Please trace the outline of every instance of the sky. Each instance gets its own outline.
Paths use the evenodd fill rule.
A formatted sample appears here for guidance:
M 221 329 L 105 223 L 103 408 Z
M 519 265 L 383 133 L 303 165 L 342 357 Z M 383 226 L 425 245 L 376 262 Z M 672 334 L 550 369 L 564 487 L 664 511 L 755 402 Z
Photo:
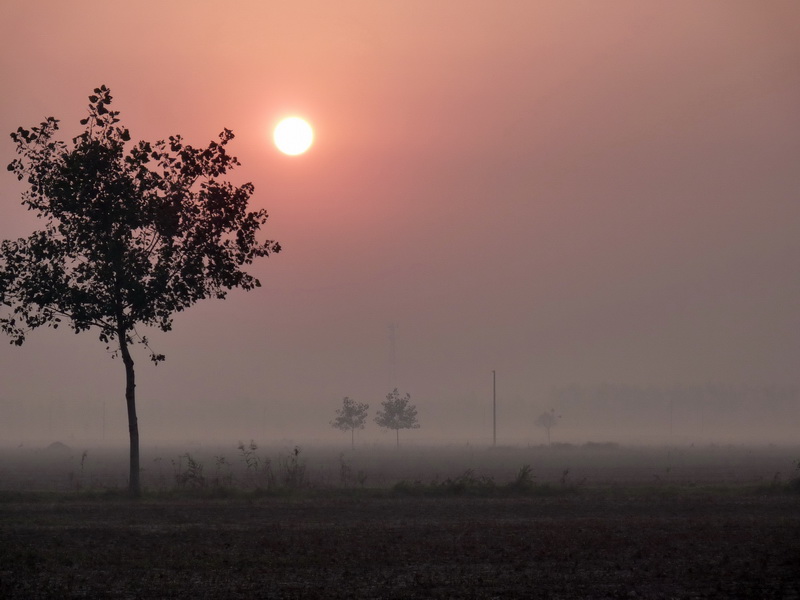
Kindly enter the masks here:
M 0 36 L 0 133 L 37 124 L 49 115 L 61 120 L 63 140 L 78 133 L 93 88 L 105 83 L 133 138 L 154 141 L 178 133 L 193 145 L 205 145 L 226 127 L 236 133 L 230 148 L 242 163 L 230 180 L 254 183 L 253 208 L 266 208 L 271 216 L 263 237 L 279 240 L 285 250 L 251 266 L 264 287 L 199 304 L 176 318 L 173 332 L 146 334 L 168 361 L 153 367 L 143 351 L 135 355 L 141 443 L 167 439 L 348 439 L 328 426 L 344 395 L 371 405 L 371 415 L 394 386 L 412 395 L 422 428 L 405 434 L 409 442 L 444 440 L 484 444 L 491 438 L 494 370 L 499 439 L 508 442 L 539 440 L 534 416 L 555 406 L 553 390 L 567 386 L 800 385 L 800 37 L 800 4 L 792 1 L 502 0 L 287 2 L 189 0 L 122 2 L 4 0 Z M 7 439 L 125 439 L 124 370 L 94 335 L 40 329 L 21 348 L 0 344 L 1 435 Z M 39 224 L 19 203 L 23 186 L 4 170 L 0 178 L 0 239 L 28 236 Z M 305 155 L 286 157 L 271 145 L 271 128 L 289 113 L 306 117 L 315 129 L 315 143 Z M 577 416 L 558 425 L 566 439 L 593 439 L 595 432 Z M 394 437 L 371 422 L 359 440 L 391 444 Z M 0 136 L 0 163 L 16 157 L 11 139 Z

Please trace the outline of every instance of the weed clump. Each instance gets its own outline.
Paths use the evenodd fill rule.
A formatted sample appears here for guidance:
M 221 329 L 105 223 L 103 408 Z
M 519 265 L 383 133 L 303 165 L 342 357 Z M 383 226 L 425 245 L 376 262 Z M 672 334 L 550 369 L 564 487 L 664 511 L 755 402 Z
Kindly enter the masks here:
M 507 484 L 506 486 L 508 490 L 516 492 L 526 492 L 531 490 L 535 485 L 535 477 L 532 473 L 532 469 L 529 464 L 524 464 L 519 470 L 515 479 Z
M 472 469 L 467 470 L 459 476 L 441 481 L 433 481 L 427 484 L 418 480 L 413 481 L 401 480 L 392 487 L 392 492 L 399 495 L 416 496 L 469 496 L 490 497 L 514 495 L 553 495 L 573 489 L 569 487 L 553 488 L 545 484 L 537 484 L 530 464 L 525 464 L 519 470 L 515 478 L 503 485 L 498 485 L 492 477 L 483 475 L 476 475 Z
M 202 489 L 206 487 L 206 480 L 203 473 L 204 467 L 202 463 L 196 460 L 188 452 L 179 456 L 177 464 L 173 459 L 172 463 L 175 470 L 175 481 L 179 488 Z M 183 468 L 183 460 L 186 459 L 186 469 Z
M 449 478 L 439 484 L 439 487 L 444 493 L 452 495 L 492 495 L 496 490 L 496 485 L 493 478 L 488 476 L 476 476 L 472 469 L 467 469 L 463 474 L 455 478 Z
M 344 453 L 340 453 L 339 458 L 339 477 L 341 486 L 345 488 L 352 487 L 356 485 L 362 488 L 365 486 L 367 478 L 365 471 L 359 470 L 355 473 L 353 473 L 353 469 L 349 462 L 344 458 Z
M 259 449 L 257 445 L 252 439 L 248 446 L 240 441 L 238 447 L 241 457 L 245 464 L 246 469 L 245 482 L 248 487 L 253 487 L 257 489 L 265 487 L 268 491 L 276 487 L 276 479 L 272 469 L 272 464 L 270 459 L 261 457 L 255 452 Z
M 786 485 L 787 490 L 794 493 L 800 493 L 800 460 L 795 461 L 796 471 L 796 476 L 789 481 Z
M 306 475 L 306 468 L 305 461 L 300 459 L 301 448 L 296 445 L 291 454 L 287 457 L 279 459 L 279 463 L 282 468 L 282 482 L 284 486 L 291 489 L 295 489 L 303 487 L 307 484 Z

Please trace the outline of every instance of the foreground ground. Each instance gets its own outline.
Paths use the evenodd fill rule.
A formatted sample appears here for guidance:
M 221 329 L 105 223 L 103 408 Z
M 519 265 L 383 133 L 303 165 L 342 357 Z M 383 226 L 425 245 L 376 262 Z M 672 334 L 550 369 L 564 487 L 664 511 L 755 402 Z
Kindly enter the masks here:
M 224 499 L 150 497 L 134 503 L 122 498 L 88 498 L 77 495 L 4 497 L 0 504 L 0 598 L 719 598 L 800 598 L 800 495 L 752 490 L 626 489 L 591 489 L 554 495 L 515 495 L 503 497 L 407 496 L 395 493 L 305 494 L 276 497 L 240 496 Z

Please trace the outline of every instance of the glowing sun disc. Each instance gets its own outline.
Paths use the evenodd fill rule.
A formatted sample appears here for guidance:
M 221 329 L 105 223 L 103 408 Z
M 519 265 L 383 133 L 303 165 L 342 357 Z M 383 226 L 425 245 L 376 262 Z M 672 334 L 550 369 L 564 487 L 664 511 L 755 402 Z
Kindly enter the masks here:
M 304 153 L 312 144 L 314 135 L 313 130 L 308 122 L 298 117 L 287 117 L 279 122 L 275 128 L 273 134 L 273 140 L 277 148 L 286 155 L 298 155 Z

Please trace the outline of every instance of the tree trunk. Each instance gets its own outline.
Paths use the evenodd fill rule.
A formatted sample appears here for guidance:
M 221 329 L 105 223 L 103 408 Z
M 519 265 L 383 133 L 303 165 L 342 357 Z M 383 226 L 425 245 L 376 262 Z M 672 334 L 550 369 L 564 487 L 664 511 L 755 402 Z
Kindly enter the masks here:
M 351 428 L 351 449 L 354 449 L 354 428 Z
M 120 352 L 125 367 L 126 379 L 126 388 L 125 395 L 127 408 L 130 443 L 130 459 L 129 492 L 132 497 L 136 498 L 141 495 L 140 480 L 139 437 L 135 400 L 135 381 L 134 362 L 129 351 L 126 333 L 122 328 L 118 331 Z
M 397 437 L 396 442 L 396 446 L 399 450 L 399 429 L 400 428 L 396 429 L 396 435 Z

